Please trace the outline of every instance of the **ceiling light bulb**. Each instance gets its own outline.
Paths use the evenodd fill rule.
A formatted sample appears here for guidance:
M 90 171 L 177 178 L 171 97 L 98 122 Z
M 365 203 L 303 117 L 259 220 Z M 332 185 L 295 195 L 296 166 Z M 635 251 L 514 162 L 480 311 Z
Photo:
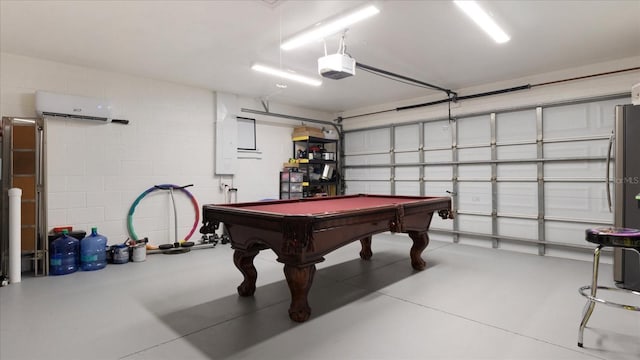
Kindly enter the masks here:
M 272 75 L 291 80 L 303 83 L 308 85 L 315 86 L 320 86 L 323 81 L 313 78 L 276 68 L 256 63 L 251 67 L 253 70 Z
M 498 43 L 505 43 L 511 39 L 484 10 L 478 5 L 476 1 L 454 0 L 454 3 L 468 16 L 490 36 Z
M 281 49 L 285 50 L 289 50 L 326 37 L 341 31 L 353 24 L 379 13 L 379 9 L 372 5 L 371 5 L 358 9 L 352 12 L 323 21 L 304 31 L 290 38 L 281 44 Z

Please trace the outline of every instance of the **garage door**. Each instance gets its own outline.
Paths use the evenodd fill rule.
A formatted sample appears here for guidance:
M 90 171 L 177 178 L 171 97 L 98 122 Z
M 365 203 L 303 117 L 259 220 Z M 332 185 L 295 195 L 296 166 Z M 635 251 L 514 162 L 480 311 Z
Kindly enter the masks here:
M 457 215 L 455 220 L 433 219 L 432 238 L 442 237 L 456 242 L 535 253 L 571 257 L 592 248 L 584 243 L 584 228 L 613 224 L 613 216 L 607 204 L 605 175 L 608 146 L 613 127 L 615 105 L 628 103 L 628 98 L 611 98 L 518 109 L 457 118 L 453 121 L 441 119 L 346 131 L 344 145 L 344 180 L 346 194 L 358 193 L 435 196 L 452 196 Z

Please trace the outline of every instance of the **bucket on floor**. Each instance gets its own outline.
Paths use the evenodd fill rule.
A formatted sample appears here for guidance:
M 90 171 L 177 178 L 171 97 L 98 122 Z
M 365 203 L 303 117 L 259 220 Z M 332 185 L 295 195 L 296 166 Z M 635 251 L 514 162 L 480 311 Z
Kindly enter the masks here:
M 144 243 L 139 243 L 131 247 L 132 255 L 132 261 L 135 262 L 142 262 L 146 260 L 146 244 Z
M 109 258 L 113 264 L 123 264 L 129 262 L 130 253 L 129 252 L 129 247 L 125 244 L 114 245 L 110 246 L 109 251 Z

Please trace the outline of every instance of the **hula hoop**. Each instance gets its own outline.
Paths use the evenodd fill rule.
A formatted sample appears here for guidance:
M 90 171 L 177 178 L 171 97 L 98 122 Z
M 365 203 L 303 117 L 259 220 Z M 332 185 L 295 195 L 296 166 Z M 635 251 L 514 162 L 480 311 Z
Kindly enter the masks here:
M 171 184 L 160 184 L 162 185 L 157 185 L 148 189 L 138 196 L 131 206 L 128 213 L 127 220 L 127 226 L 130 237 L 132 240 L 137 241 L 139 240 L 137 235 L 134 230 L 133 225 L 133 216 L 135 209 L 142 199 L 147 195 L 152 192 L 156 190 L 163 190 L 165 189 L 160 189 L 157 187 L 162 187 L 166 188 L 170 187 L 174 190 L 179 190 L 183 192 L 187 197 L 189 197 L 194 207 L 195 213 L 195 220 L 192 228 L 184 240 L 189 240 L 195 231 L 200 221 L 199 206 L 195 198 L 189 191 L 184 188 L 177 185 Z M 179 241 L 176 238 L 175 241 Z

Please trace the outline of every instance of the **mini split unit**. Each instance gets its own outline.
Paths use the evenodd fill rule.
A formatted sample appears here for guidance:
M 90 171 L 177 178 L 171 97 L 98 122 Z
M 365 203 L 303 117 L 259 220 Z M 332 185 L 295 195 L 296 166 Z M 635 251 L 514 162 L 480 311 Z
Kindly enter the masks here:
M 107 122 L 111 122 L 112 118 L 110 101 L 103 99 L 54 93 L 43 91 L 36 91 L 35 97 L 36 99 L 36 111 L 39 116 L 48 116 L 69 118 Z

